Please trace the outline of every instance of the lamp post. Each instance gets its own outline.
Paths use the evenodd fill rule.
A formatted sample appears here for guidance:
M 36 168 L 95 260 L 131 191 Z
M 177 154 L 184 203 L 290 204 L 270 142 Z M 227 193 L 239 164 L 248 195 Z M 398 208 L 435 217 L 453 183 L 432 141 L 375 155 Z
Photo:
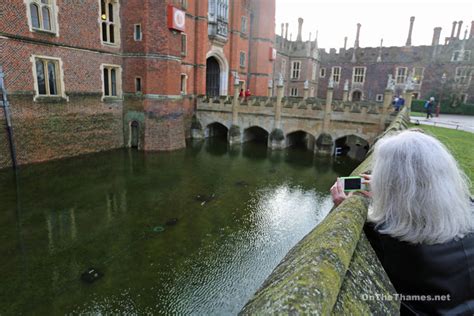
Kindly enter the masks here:
M 439 99 L 438 104 L 435 109 L 435 113 L 436 117 L 439 117 L 440 110 L 442 97 L 443 97 L 444 86 L 446 81 L 446 73 L 443 73 L 442 77 L 441 78 L 441 90 Z

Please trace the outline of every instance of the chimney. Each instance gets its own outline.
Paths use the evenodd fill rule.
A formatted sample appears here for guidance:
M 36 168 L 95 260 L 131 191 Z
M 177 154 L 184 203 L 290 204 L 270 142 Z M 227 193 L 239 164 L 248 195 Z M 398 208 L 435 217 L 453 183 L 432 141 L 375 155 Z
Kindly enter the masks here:
M 430 45 L 434 46 L 439 45 L 440 36 L 442 28 L 440 27 L 436 27 L 435 26 L 432 40 L 432 44 Z
M 307 41 L 311 42 L 312 34 L 310 31 L 309 36 L 309 40 Z
M 298 20 L 298 30 L 297 41 L 301 42 L 302 40 L 302 30 L 303 20 L 304 22 L 303 18 L 300 17 Z
M 469 38 L 474 38 L 474 21 L 471 21 L 471 26 Z
M 406 46 L 411 46 L 412 35 L 413 27 L 414 22 L 415 18 L 413 15 L 410 19 L 410 23 L 408 37 L 406 42 Z
M 453 25 L 451 35 L 450 37 L 451 39 L 454 38 L 455 31 L 457 22 L 455 21 L 453 21 Z
M 458 40 L 460 37 L 461 30 L 463 22 L 463 21 L 459 21 L 458 24 L 458 29 L 456 37 Z
M 282 23 L 281 26 L 281 36 L 283 40 L 284 32 L 284 23 Z
M 288 39 L 288 28 L 289 24 L 287 22 L 285 25 L 285 39 Z
M 347 45 L 347 41 L 348 39 L 346 35 L 344 38 L 344 50 L 346 50 Z
M 357 23 L 357 28 L 356 39 L 354 44 L 354 48 L 358 48 L 359 46 L 359 39 L 361 24 L 359 23 Z

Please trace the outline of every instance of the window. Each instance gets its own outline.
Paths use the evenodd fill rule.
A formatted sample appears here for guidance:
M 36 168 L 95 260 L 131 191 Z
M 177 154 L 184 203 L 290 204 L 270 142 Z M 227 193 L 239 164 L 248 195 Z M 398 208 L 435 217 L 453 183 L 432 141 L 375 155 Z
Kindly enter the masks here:
M 420 84 L 422 82 L 424 73 L 424 67 L 414 67 L 413 70 L 413 80 L 415 84 Z
M 286 76 L 286 60 L 284 59 L 282 59 L 281 68 L 281 73 L 283 78 L 287 77 Z
M 465 84 L 469 83 L 470 75 L 470 69 L 467 67 L 457 67 L 455 73 L 455 82 L 459 84 Z
M 291 77 L 293 79 L 298 79 L 300 78 L 301 62 L 299 61 L 294 61 L 292 62 Z
M 382 94 L 377 94 L 376 97 L 376 102 L 383 102 L 383 99 L 384 95 Z
M 353 70 L 353 77 L 352 81 L 355 83 L 364 83 L 365 81 L 365 74 L 366 68 L 364 67 L 354 67 Z
M 181 82 L 180 80 L 181 84 L 180 87 L 181 94 L 185 95 L 186 93 L 187 95 L 187 75 L 185 74 L 181 74 Z
M 142 34 L 141 25 L 139 24 L 135 24 L 134 27 L 134 40 L 137 41 L 141 41 L 142 39 Z
M 240 61 L 239 63 L 241 68 L 245 67 L 245 61 L 246 55 L 245 57 L 245 52 L 242 52 L 241 50 L 240 55 Z
M 64 96 L 63 91 L 61 84 L 60 60 L 55 58 L 45 57 L 39 57 L 33 56 L 32 60 L 34 61 L 34 70 L 36 94 L 38 96 Z
M 407 76 L 407 68 L 405 67 L 397 67 L 396 70 L 396 82 L 397 84 L 401 84 L 405 83 Z
M 290 91 L 290 96 L 295 97 L 299 96 L 298 95 L 298 89 L 296 88 L 291 88 Z
M 143 92 L 142 91 L 142 81 L 141 77 L 136 77 L 135 80 L 135 89 L 137 93 Z
M 43 31 L 49 32 L 56 33 L 57 19 L 55 9 L 55 0 L 27 0 L 29 14 L 30 30 Z
M 334 83 L 339 83 L 341 74 L 341 67 L 332 67 L 332 76 Z
M 102 65 L 103 77 L 103 97 L 121 97 L 122 92 L 121 89 L 121 67 L 114 65 Z
M 181 35 L 181 56 L 186 56 L 187 54 L 187 35 L 183 33 Z
M 317 65 L 314 61 L 312 67 L 312 80 L 316 80 L 317 70 Z
M 228 34 L 228 18 L 229 4 L 229 0 L 208 0 L 208 33 L 211 37 L 216 35 L 226 38 Z
M 108 44 L 119 44 L 119 27 L 118 0 L 101 0 L 101 22 L 102 42 Z
M 323 78 L 325 77 L 325 73 L 326 69 L 325 68 L 321 68 L 320 71 L 320 77 Z
M 459 51 L 454 51 L 453 54 L 451 61 L 455 61 L 453 62 L 460 61 L 468 61 L 470 60 L 471 50 L 463 51 L 457 50 Z
M 246 16 L 242 16 L 241 19 L 241 32 L 245 34 L 246 32 L 247 34 L 247 18 Z

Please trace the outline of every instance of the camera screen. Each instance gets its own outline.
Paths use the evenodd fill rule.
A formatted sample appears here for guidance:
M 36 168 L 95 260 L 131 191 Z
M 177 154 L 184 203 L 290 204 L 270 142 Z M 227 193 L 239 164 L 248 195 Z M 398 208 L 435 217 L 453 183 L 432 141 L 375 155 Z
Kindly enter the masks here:
M 360 190 L 361 188 L 361 179 L 359 178 L 355 178 L 353 179 L 344 179 L 344 190 Z

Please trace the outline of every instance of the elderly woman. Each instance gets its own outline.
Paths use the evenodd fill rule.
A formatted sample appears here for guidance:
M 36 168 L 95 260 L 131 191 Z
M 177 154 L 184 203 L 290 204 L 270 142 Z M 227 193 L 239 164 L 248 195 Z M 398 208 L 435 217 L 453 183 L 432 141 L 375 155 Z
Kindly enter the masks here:
M 470 201 L 469 182 L 448 150 L 437 139 L 422 133 L 408 130 L 391 137 L 386 137 L 378 141 L 374 150 L 372 176 L 363 175 L 371 187 L 371 193 L 363 192 L 372 197 L 372 204 L 369 209 L 368 222 L 364 229 L 381 263 L 399 294 L 402 294 L 402 315 L 423 314 L 474 315 L 474 208 Z M 330 190 L 336 206 L 347 197 L 339 180 Z

